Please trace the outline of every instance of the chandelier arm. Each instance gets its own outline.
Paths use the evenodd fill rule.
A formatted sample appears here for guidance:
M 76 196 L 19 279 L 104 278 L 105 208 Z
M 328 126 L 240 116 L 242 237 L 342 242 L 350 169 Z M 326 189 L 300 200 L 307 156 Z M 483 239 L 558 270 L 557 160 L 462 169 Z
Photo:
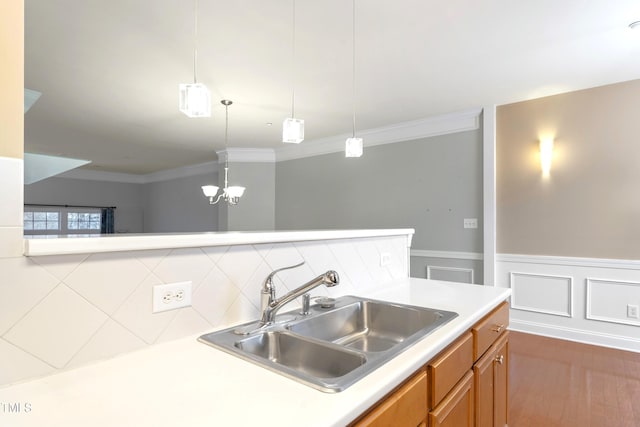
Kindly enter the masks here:
M 214 203 L 213 198 L 214 197 L 210 197 L 210 205 L 214 205 L 218 203 L 221 199 L 225 193 L 221 193 L 216 199 Z

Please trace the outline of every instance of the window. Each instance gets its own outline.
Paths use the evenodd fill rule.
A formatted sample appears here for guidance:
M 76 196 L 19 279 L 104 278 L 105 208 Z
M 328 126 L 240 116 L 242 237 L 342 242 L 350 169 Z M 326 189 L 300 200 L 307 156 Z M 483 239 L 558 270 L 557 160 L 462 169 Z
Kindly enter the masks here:
M 24 231 L 60 231 L 60 216 L 59 212 L 24 211 Z
M 100 232 L 101 226 L 101 214 L 83 211 L 76 211 L 72 212 L 67 212 L 67 226 L 68 230 L 90 231 L 97 230 L 97 232 Z
M 24 210 L 24 235 L 59 235 L 80 234 L 85 235 L 100 234 L 103 223 L 102 208 L 69 207 L 43 206 L 25 205 Z

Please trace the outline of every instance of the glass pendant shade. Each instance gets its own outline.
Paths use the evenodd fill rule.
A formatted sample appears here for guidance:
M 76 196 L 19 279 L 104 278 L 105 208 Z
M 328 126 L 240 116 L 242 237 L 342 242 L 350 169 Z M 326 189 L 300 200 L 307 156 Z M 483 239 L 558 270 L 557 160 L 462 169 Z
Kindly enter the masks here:
M 219 188 L 220 187 L 211 185 L 201 186 L 203 192 L 206 197 L 214 197 L 217 193 Z
M 226 188 L 226 192 L 230 198 L 240 198 L 244 194 L 245 188 L 246 187 L 238 186 L 231 186 Z
M 363 140 L 364 139 L 360 138 L 353 137 L 346 140 L 345 149 L 345 153 L 346 157 L 361 157 L 363 153 Z
M 198 83 L 191 83 L 189 84 L 179 84 L 179 109 L 186 115 L 193 118 L 202 117 L 211 117 L 211 107 L 210 92 L 204 84 Z
M 292 118 L 286 118 L 283 123 L 283 143 L 301 143 L 304 139 L 304 120 Z

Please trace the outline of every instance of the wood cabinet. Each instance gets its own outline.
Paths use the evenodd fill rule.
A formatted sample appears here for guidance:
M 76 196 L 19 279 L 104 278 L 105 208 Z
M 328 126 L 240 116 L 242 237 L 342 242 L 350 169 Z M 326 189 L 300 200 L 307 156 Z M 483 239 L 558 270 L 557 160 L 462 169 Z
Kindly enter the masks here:
M 503 427 L 507 425 L 508 396 L 508 332 L 504 332 L 501 336 L 477 362 L 474 366 L 475 410 L 476 415 L 475 420 L 476 427 Z
M 457 339 L 409 379 L 351 425 L 359 427 L 367 426 L 384 427 L 506 427 L 508 410 L 508 337 L 509 307 L 507 303 L 503 302 Z
M 425 403 L 427 399 L 426 395 L 427 391 L 427 376 L 425 371 L 421 370 L 399 388 L 388 396 L 363 418 L 354 425 L 361 427 L 388 427 L 405 426 L 410 427 L 425 426 L 426 415 L 427 411 Z
M 449 392 L 444 400 L 442 400 L 438 406 L 428 413 L 428 427 L 473 427 L 474 423 L 474 390 L 473 375 L 472 371 L 468 371 L 461 381 Z

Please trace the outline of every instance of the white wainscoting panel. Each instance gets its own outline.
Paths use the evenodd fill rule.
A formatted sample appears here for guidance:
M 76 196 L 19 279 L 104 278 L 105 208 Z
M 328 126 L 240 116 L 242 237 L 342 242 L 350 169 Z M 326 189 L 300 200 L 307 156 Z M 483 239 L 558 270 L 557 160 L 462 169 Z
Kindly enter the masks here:
M 632 351 L 640 353 L 640 321 L 627 317 L 627 304 L 640 305 L 640 260 L 605 259 L 509 254 L 498 254 L 496 258 L 496 287 L 512 287 L 510 329 L 530 333 Z
M 573 278 L 568 276 L 562 276 L 532 273 L 510 272 L 510 286 L 512 290 L 511 303 L 511 307 L 515 309 L 524 310 L 553 315 L 569 317 L 573 317 Z
M 471 268 L 449 267 L 443 266 L 427 265 L 427 279 L 439 280 L 474 284 L 474 270 Z
M 640 326 L 640 320 L 627 317 L 627 305 L 632 304 L 637 306 L 640 305 L 640 282 L 586 278 L 587 288 L 586 318 L 589 319 L 624 324 L 629 325 Z

